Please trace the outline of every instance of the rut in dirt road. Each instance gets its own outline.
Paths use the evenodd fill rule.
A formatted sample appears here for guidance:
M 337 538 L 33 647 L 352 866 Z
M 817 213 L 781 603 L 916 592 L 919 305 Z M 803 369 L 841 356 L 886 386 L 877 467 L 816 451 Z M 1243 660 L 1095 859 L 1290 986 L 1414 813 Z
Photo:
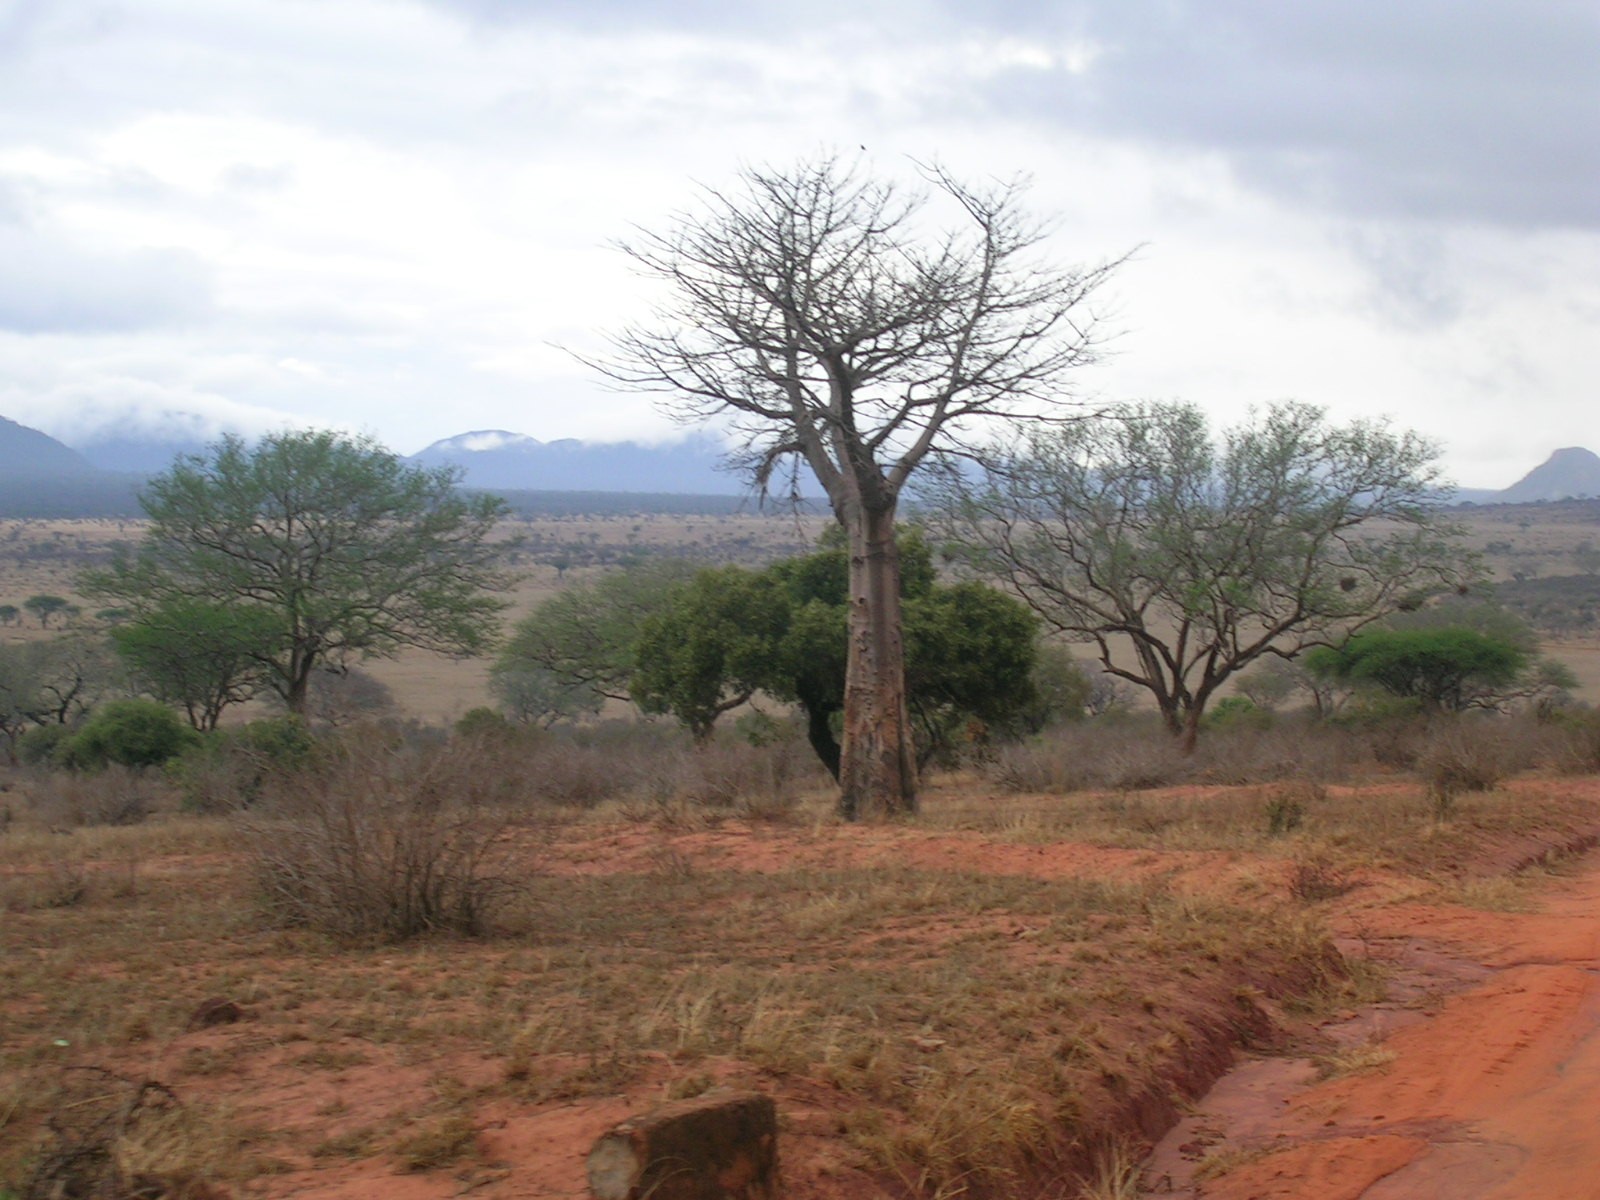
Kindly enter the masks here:
M 1306 1063 L 1251 1064 L 1204 1101 L 1188 1128 L 1215 1129 L 1246 1162 L 1224 1175 L 1181 1190 L 1159 1173 L 1174 1151 L 1164 1146 L 1145 1178 L 1153 1193 L 1234 1200 L 1591 1200 L 1600 1194 L 1600 857 L 1591 852 L 1570 877 L 1552 882 L 1533 914 L 1494 913 L 1412 903 L 1363 912 L 1363 935 L 1386 942 L 1427 967 L 1437 987 L 1474 980 L 1419 1018 L 1383 1038 L 1378 1050 L 1394 1057 L 1371 1072 L 1305 1085 L 1312 1071 Z M 1247 1117 L 1253 1088 L 1257 1121 Z

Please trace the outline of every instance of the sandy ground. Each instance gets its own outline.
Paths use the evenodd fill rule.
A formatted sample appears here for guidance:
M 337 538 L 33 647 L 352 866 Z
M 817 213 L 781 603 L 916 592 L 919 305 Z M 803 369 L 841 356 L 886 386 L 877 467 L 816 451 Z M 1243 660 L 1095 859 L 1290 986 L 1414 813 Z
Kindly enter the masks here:
M 1349 1018 L 1328 1031 L 1335 1039 L 1373 1051 L 1371 1069 L 1319 1082 L 1309 1061 L 1255 1060 L 1230 1073 L 1159 1146 L 1144 1175 L 1145 1194 L 1225 1200 L 1414 1200 L 1437 1197 L 1452 1200 L 1581 1200 L 1600 1196 L 1600 986 L 1600 856 L 1592 852 L 1570 873 L 1552 883 L 1535 913 L 1500 913 L 1402 903 L 1345 915 L 1344 933 L 1390 963 L 1394 976 L 1390 1004 Z M 1195 1167 L 1205 1159 L 1242 1164 L 1216 1178 L 1194 1183 Z

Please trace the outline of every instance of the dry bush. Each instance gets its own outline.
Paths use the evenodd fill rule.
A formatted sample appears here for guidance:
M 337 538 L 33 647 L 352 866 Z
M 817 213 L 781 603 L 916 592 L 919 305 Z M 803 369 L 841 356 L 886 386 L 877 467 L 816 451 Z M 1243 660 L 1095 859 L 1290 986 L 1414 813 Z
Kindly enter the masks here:
M 1600 773 L 1600 712 L 1589 710 L 1576 710 L 1559 714 L 1544 726 L 1549 740 L 1549 764 L 1563 773 L 1576 775 Z
M 49 1136 L 16 1194 L 18 1200 L 76 1200 L 166 1197 L 175 1200 L 210 1200 L 223 1194 L 212 1185 L 226 1156 L 216 1153 L 223 1141 L 215 1138 L 204 1117 L 182 1104 L 173 1089 L 155 1080 L 135 1080 L 99 1067 L 65 1067 L 45 1126 Z
M 17 914 L 43 910 L 75 907 L 87 901 L 91 894 L 91 876 L 85 863 L 77 859 L 64 858 L 46 865 L 42 870 L 0 877 L 0 909 Z
M 1314 903 L 1339 897 L 1352 890 L 1357 885 L 1346 869 L 1319 855 L 1312 854 L 1296 861 L 1290 871 L 1288 887 L 1291 896 L 1302 903 Z
M 1271 837 L 1283 836 L 1300 828 L 1308 812 L 1326 802 L 1328 796 L 1327 789 L 1319 782 L 1303 779 L 1282 781 L 1267 790 L 1264 806 L 1267 834 Z
M 518 771 L 528 780 L 527 797 L 531 800 L 569 807 L 586 809 L 629 794 L 638 783 L 639 771 L 638 764 L 606 747 L 579 744 L 557 735 L 542 740 L 522 756 Z
M 794 812 L 804 789 L 827 786 L 829 779 L 809 746 L 797 737 L 778 738 L 759 746 L 735 738 L 719 738 L 690 752 L 681 761 L 676 785 L 678 798 L 753 819 L 783 820 Z
M 97 772 L 76 772 L 39 767 L 29 769 L 26 791 L 35 820 L 44 825 L 62 829 L 139 824 L 153 813 L 174 808 L 173 788 L 159 772 L 113 764 Z
M 431 932 L 477 935 L 514 890 L 511 880 L 497 873 L 502 864 L 497 841 L 505 826 L 516 782 L 484 767 L 470 741 L 418 747 L 370 736 L 347 738 L 309 768 L 278 781 L 260 814 L 245 823 L 264 902 L 270 917 L 284 924 L 311 927 L 341 938 L 396 941 Z
M 1282 721 L 1270 728 L 1239 726 L 1219 728 L 1202 734 L 1194 754 L 1185 758 L 1177 742 L 1152 715 L 1063 725 L 1029 741 L 1000 747 L 986 770 L 990 779 L 1008 791 L 1057 793 L 1105 790 L 1143 790 L 1197 783 L 1237 786 L 1301 778 L 1340 780 L 1372 767 L 1374 757 L 1358 733 L 1316 721 Z
M 1175 740 L 1153 719 L 1117 718 L 1061 725 L 1029 741 L 999 747 L 985 772 L 998 785 L 1010 791 L 1061 793 L 1094 790 L 1137 790 L 1176 785 L 1191 779 L 1195 761 L 1184 757 Z
M 1371 771 L 1375 765 L 1374 753 L 1363 737 L 1347 729 L 1306 716 L 1281 719 L 1269 728 L 1240 727 L 1219 729 L 1202 735 L 1195 754 L 1196 780 L 1211 784 L 1234 786 L 1309 778 L 1327 782 L 1346 780 Z
M 1442 819 L 1451 814 L 1457 797 L 1465 793 L 1493 791 L 1505 777 L 1523 766 L 1530 765 L 1524 747 L 1503 735 L 1504 725 L 1488 719 L 1476 720 L 1453 719 L 1436 722 L 1423 743 L 1417 758 L 1416 769 L 1425 782 L 1436 815 Z

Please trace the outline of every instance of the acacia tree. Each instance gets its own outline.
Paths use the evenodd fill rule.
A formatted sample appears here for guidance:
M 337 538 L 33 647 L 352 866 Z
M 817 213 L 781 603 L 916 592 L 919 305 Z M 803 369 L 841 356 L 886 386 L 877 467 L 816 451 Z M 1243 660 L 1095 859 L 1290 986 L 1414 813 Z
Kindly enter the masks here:
M 1428 590 L 1461 586 L 1476 570 L 1435 501 L 1435 448 L 1421 437 L 1367 422 L 1331 427 L 1318 407 L 1290 403 L 1273 407 L 1214 441 L 1202 410 L 1187 404 L 1123 405 L 1096 419 L 1036 433 L 978 479 L 952 473 L 942 480 L 933 504 L 940 527 L 977 570 L 1003 580 L 1058 632 L 1095 645 L 1105 671 L 1151 692 L 1169 730 L 1192 751 L 1206 705 L 1231 676 L 1267 654 L 1290 659 L 1308 646 L 1327 644 L 1414 602 Z
M 65 612 L 71 608 L 70 601 L 58 595 L 48 594 L 37 594 L 25 599 L 23 606 L 37 618 L 41 628 L 48 628 L 52 617 Z
M 507 587 L 488 534 L 505 509 L 498 497 L 461 495 L 456 471 L 414 469 L 368 439 L 315 430 L 273 434 L 252 448 L 227 436 L 203 455 L 185 456 L 146 486 L 140 500 L 150 522 L 137 553 L 83 579 L 84 591 L 123 602 L 139 621 L 168 608 L 190 604 L 222 606 L 271 618 L 252 622 L 262 639 L 249 650 L 290 712 L 304 715 L 310 674 L 321 666 L 340 667 L 353 658 L 384 657 L 406 646 L 453 654 L 481 653 L 492 641 L 503 602 L 487 593 Z
M 1494 603 L 1451 596 L 1437 604 L 1391 616 L 1377 626 L 1362 630 L 1338 645 L 1313 648 L 1302 660 L 1312 683 L 1370 685 L 1401 698 L 1416 701 L 1425 711 L 1506 710 L 1520 704 L 1541 706 L 1559 703 L 1578 683 L 1570 669 L 1556 659 L 1540 656 L 1537 633 L 1522 618 Z
M 736 191 L 706 190 L 700 210 L 622 246 L 644 273 L 665 283 L 667 297 L 650 323 L 626 329 L 615 338 L 616 354 L 598 367 L 623 385 L 668 393 L 678 417 L 726 423 L 739 439 L 732 459 L 765 496 L 779 478 L 796 494 L 802 465 L 818 480 L 848 540 L 850 616 L 839 805 L 847 818 L 914 810 L 917 768 L 906 698 L 895 519 L 906 481 L 929 460 L 965 451 L 982 419 L 1061 413 L 1073 371 L 1094 359 L 1098 326 L 1087 302 L 1117 264 L 1064 269 L 1040 261 L 1043 228 L 1022 211 L 1022 184 L 970 187 L 941 169 L 927 170 L 925 188 L 908 192 L 830 158 L 781 169 L 745 169 Z M 955 219 L 940 233 L 936 201 Z

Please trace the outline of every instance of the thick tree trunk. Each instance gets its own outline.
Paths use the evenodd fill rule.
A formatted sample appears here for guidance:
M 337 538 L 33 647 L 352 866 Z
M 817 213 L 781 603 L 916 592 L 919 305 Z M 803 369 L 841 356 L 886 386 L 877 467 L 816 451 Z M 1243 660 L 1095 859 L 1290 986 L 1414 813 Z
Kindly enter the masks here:
M 1196 749 L 1202 713 L 1198 707 L 1192 707 L 1184 716 L 1183 723 L 1178 735 L 1180 748 L 1183 755 L 1187 757 L 1193 755 Z
M 915 810 L 917 767 L 905 688 L 898 551 L 894 536 L 894 507 L 881 510 L 852 512 L 846 528 L 849 548 L 849 634 L 840 771 L 840 812 L 846 819 L 879 818 L 906 814 Z

